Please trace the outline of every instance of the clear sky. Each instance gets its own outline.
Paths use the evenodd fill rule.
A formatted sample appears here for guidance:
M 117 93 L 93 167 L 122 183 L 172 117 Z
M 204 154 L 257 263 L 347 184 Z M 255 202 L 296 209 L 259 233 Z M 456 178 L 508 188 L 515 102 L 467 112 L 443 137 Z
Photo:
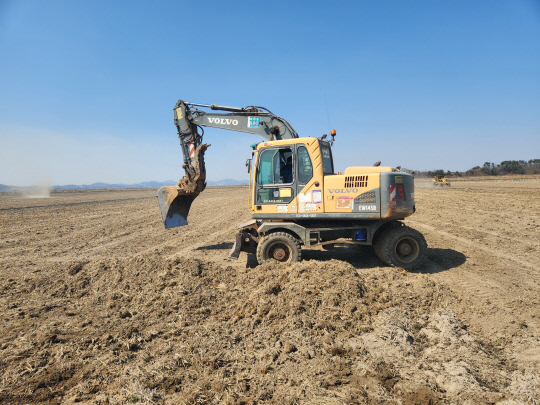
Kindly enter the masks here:
M 160 1 L 0 0 L 0 183 L 12 185 L 51 184 L 76 184 L 176 180 L 183 175 L 181 153 L 173 121 L 173 107 L 178 99 L 205 104 L 213 103 L 236 106 L 261 105 L 289 121 L 301 136 L 320 136 L 335 127 L 337 135 L 333 150 L 336 170 L 355 165 L 370 165 L 381 159 L 382 164 L 420 170 L 439 169 L 463 171 L 486 162 L 540 158 L 540 0 L 310 1 Z M 205 142 L 212 144 L 206 155 L 208 180 L 248 179 L 244 164 L 250 153 L 249 145 L 263 139 L 253 135 L 206 128 Z

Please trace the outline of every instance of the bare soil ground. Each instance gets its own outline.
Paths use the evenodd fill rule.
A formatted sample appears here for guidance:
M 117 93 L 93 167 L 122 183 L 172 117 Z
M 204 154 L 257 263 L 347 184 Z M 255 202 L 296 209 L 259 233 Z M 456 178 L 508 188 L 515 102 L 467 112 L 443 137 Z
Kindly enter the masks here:
M 540 179 L 462 182 L 451 187 L 432 187 L 429 181 L 417 182 L 417 213 L 405 222 L 424 233 L 430 249 L 423 267 L 413 272 L 383 266 L 369 247 L 339 247 L 331 251 L 303 251 L 304 262 L 287 266 L 266 263 L 259 267 L 252 255 L 242 254 L 238 262 L 226 259 L 238 224 L 249 219 L 246 187 L 209 188 L 193 203 L 188 226 L 167 231 L 162 227 L 154 190 L 54 191 L 49 199 L 25 199 L 6 193 L 0 200 L 0 403 L 48 403 L 265 404 L 464 404 L 537 404 L 540 400 Z

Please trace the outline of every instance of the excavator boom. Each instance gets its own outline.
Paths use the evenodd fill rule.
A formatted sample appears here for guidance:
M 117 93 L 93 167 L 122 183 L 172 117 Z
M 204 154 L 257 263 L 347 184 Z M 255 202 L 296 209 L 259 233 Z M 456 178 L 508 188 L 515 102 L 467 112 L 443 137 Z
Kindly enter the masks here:
M 158 190 L 158 200 L 161 210 L 164 225 L 167 229 L 188 224 L 187 218 L 192 202 L 206 188 L 206 173 L 204 161 L 204 153 L 210 145 L 201 143 L 204 132 L 202 127 L 211 127 L 256 134 L 261 136 L 268 140 L 276 140 L 294 138 L 298 138 L 298 135 L 292 126 L 285 120 L 276 116 L 264 107 L 233 107 L 213 104 L 209 105 L 195 104 L 179 100 L 174 108 L 174 122 L 177 128 L 183 155 L 183 168 L 186 175 L 178 182 L 176 186 L 162 187 Z M 212 110 L 207 111 L 196 108 L 201 107 Z M 212 111 L 227 111 L 225 113 L 218 113 Z

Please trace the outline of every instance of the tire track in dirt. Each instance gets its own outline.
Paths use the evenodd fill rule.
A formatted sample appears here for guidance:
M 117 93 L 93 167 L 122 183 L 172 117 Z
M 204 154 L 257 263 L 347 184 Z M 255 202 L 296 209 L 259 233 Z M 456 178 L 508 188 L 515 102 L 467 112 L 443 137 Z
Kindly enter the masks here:
M 40 205 L 24 206 L 16 207 L 0 208 L 0 211 L 25 210 L 29 209 L 50 208 L 55 208 L 80 205 L 85 205 L 98 204 L 100 205 L 106 203 L 115 203 L 123 201 L 126 201 L 155 198 L 153 197 L 134 197 L 132 198 L 119 199 L 115 199 L 96 201 L 88 201 L 64 203 Z
M 448 285 L 474 307 L 482 308 L 489 307 L 493 314 L 486 314 L 487 317 L 499 316 L 511 323 L 517 316 L 521 322 L 525 321 L 530 329 L 538 332 L 538 322 L 533 307 L 524 307 L 522 301 L 537 303 L 540 292 L 538 280 L 537 267 L 532 263 L 506 256 L 502 253 L 464 238 L 454 235 L 427 224 L 415 220 L 414 225 L 436 234 L 442 241 L 438 240 L 438 244 L 453 247 L 466 251 L 474 249 L 469 257 L 474 263 L 466 263 L 460 267 L 445 271 L 439 269 L 429 276 Z M 513 266 L 517 263 L 523 266 L 524 274 L 516 280 L 516 271 L 506 271 Z M 431 266 L 441 267 L 429 260 L 427 269 Z M 477 254 L 477 250 L 488 253 L 488 258 L 482 254 Z M 448 244 L 448 240 L 455 241 L 458 245 Z M 497 332 L 495 327 L 491 332 Z M 499 325 L 497 321 L 492 325 Z M 516 300 L 516 296 L 521 298 Z M 512 265 L 508 266 L 509 261 Z
M 221 261 L 227 258 L 228 250 L 224 249 L 200 249 L 206 246 L 234 242 L 234 237 L 238 225 L 250 218 L 249 213 L 246 208 L 247 189 L 239 189 L 233 193 L 226 189 L 210 189 L 201 194 L 195 201 L 190 211 L 188 218 L 189 225 L 171 230 L 165 230 L 160 221 L 156 233 L 162 238 L 162 242 L 140 251 L 136 255 L 144 255 L 156 250 L 165 250 L 161 252 L 168 258 L 181 257 L 198 257 L 206 260 Z M 220 207 L 217 213 L 215 207 Z
M 537 337 L 540 332 L 536 309 L 540 303 L 528 297 L 515 298 L 508 298 L 510 294 L 506 284 L 500 284 L 492 281 L 479 274 L 460 271 L 452 273 L 445 272 L 442 278 L 439 273 L 433 279 L 440 283 L 448 286 L 461 298 L 461 302 L 449 305 L 455 313 L 462 317 L 462 321 L 471 327 L 471 330 L 493 344 L 495 348 L 505 350 L 507 356 L 529 370 L 537 370 L 540 365 L 540 348 Z M 513 294 L 520 294 L 517 290 Z
M 200 196 L 192 208 L 189 219 L 191 226 L 167 230 L 163 228 L 157 203 L 151 202 L 156 196 L 150 196 L 139 198 L 117 198 L 118 204 L 110 204 L 108 199 L 103 205 L 92 204 L 82 207 L 77 203 L 55 205 L 44 215 L 43 210 L 26 210 L 3 214 L 3 218 L 9 216 L 11 232 L 5 238 L 16 242 L 24 240 L 28 251 L 56 262 L 61 255 L 67 259 L 76 252 L 78 256 L 90 258 L 113 254 L 119 257 L 126 257 L 145 254 L 161 250 L 172 256 L 184 253 L 188 256 L 197 255 L 196 249 L 217 242 L 229 242 L 234 240 L 238 218 L 246 217 L 246 190 L 241 189 L 234 193 L 227 189 L 209 189 Z M 2 245 L 3 256 L 8 261 L 20 254 L 20 243 L 14 243 L 13 246 Z M 200 256 L 210 256 L 215 253 L 216 258 L 228 256 L 221 252 L 198 252 Z M 28 232 L 35 232 L 36 237 L 28 240 Z M 215 208 L 223 205 L 217 217 Z M 76 224 L 75 230 L 70 226 Z
M 462 296 L 496 303 L 506 309 L 511 308 L 522 313 L 532 322 L 536 323 L 528 306 L 519 303 L 516 297 L 524 297 L 525 301 L 535 303 L 540 295 L 540 263 L 538 255 L 538 220 L 540 181 L 530 181 L 510 190 L 511 180 L 496 184 L 485 182 L 467 183 L 466 190 L 445 190 L 419 189 L 417 201 L 419 213 L 410 219 L 410 223 L 425 231 L 430 247 L 437 246 L 453 247 L 469 256 L 466 263 L 449 271 L 431 275 L 437 279 L 455 286 L 456 291 L 463 289 Z
M 146 209 L 137 201 L 133 204 L 126 204 L 126 201 L 132 201 L 138 199 L 121 199 L 120 205 L 90 206 L 89 210 L 82 210 L 72 207 L 66 210 L 56 208 L 46 213 L 46 221 L 35 221 L 37 225 L 29 227 L 28 223 L 34 222 L 31 218 L 19 219 L 18 224 L 14 224 L 13 229 L 17 229 L 17 233 L 6 235 L 12 239 L 25 240 L 28 249 L 47 251 L 48 256 L 63 255 L 68 254 L 75 249 L 81 254 L 96 253 L 106 251 L 112 246 L 122 244 L 129 246 L 131 240 L 145 236 L 139 230 L 154 217 L 149 213 L 145 215 Z M 3 249 L 5 256 L 10 256 L 16 253 L 19 247 L 15 245 Z M 28 241 L 27 237 L 20 230 L 25 229 L 38 235 Z M 137 222 L 121 217 L 123 212 L 129 212 L 129 216 L 137 217 Z M 63 221 L 58 218 L 75 218 L 76 219 Z M 111 238 L 115 241 L 103 243 Z M 43 212 L 36 215 L 43 217 Z
M 474 242 L 469 239 L 465 238 L 440 230 L 433 226 L 423 223 L 417 221 L 413 221 L 415 226 L 419 226 L 430 231 L 435 232 L 441 235 L 458 241 L 462 244 L 468 246 L 474 246 L 475 249 L 483 250 L 484 251 L 500 258 L 500 259 L 512 261 L 534 270 L 538 270 L 538 264 L 536 264 L 513 257 L 508 256 L 507 254 L 501 253 L 497 250 L 478 243 Z M 533 285 L 538 286 L 536 283 Z
M 493 215 L 493 211 L 480 208 L 477 206 L 471 207 L 463 206 L 462 204 L 451 202 L 449 202 L 447 207 L 450 212 L 453 207 L 460 210 L 463 213 L 471 213 L 471 215 L 477 216 L 480 214 L 484 215 L 487 218 L 491 218 Z M 501 216 L 496 219 L 505 222 L 511 222 L 513 218 L 511 217 Z M 502 210 L 503 206 L 501 205 L 496 207 L 496 209 L 501 208 Z M 534 218 L 534 214 L 531 214 L 531 219 Z M 504 207 L 508 207 L 507 203 Z

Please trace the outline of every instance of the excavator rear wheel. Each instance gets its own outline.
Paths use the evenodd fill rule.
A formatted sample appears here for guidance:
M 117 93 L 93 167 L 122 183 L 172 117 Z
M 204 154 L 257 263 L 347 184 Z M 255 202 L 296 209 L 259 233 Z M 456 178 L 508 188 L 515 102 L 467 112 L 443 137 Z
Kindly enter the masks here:
M 374 244 L 376 254 L 382 262 L 388 265 L 402 268 L 408 270 L 416 268 L 422 262 L 427 250 L 427 244 L 422 234 L 416 230 L 406 226 L 390 226 L 382 231 L 378 236 Z
M 257 247 L 257 259 L 260 264 L 268 260 L 273 259 L 279 262 L 288 263 L 301 261 L 301 248 L 297 239 L 291 235 L 283 232 L 275 232 L 262 238 Z

